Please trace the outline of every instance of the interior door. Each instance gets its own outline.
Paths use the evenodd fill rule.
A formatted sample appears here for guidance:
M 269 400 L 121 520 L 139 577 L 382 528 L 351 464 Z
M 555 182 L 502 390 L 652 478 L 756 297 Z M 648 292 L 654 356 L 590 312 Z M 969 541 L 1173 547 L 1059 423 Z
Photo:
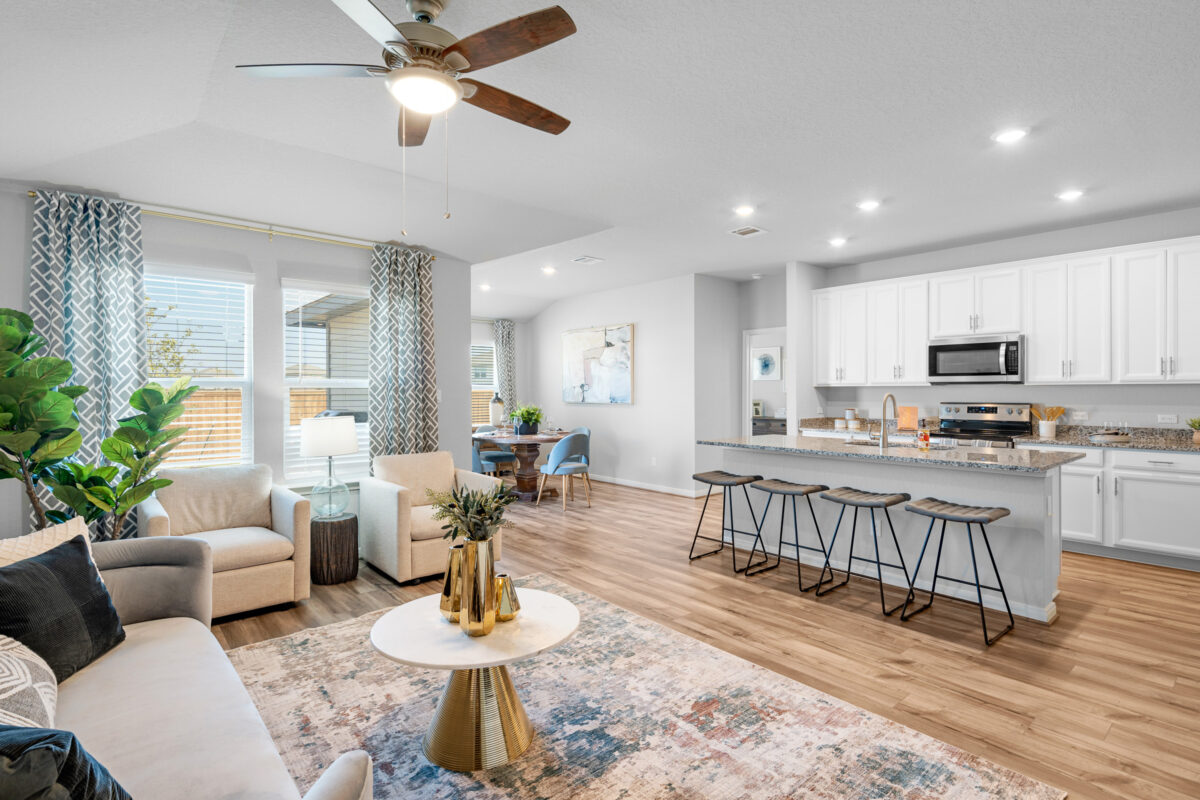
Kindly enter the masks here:
M 988 334 L 1021 332 L 1021 270 L 1014 268 L 981 272 L 976 274 L 975 285 L 975 327 L 973 332 L 977 334 Z
M 1168 368 L 1171 379 L 1178 381 L 1200 382 L 1200 243 L 1171 249 L 1168 253 L 1167 304 Z
M 908 281 L 899 285 L 898 293 L 899 301 L 899 382 L 905 384 L 921 384 L 927 382 L 929 324 L 928 301 L 928 281 Z
M 1067 268 L 1067 377 L 1071 382 L 1106 383 L 1112 379 L 1111 328 L 1111 303 L 1110 299 L 1111 275 L 1109 257 L 1097 257 L 1089 259 L 1069 262 Z
M 1166 380 L 1166 355 L 1165 249 L 1121 253 L 1113 258 L 1113 285 L 1117 335 L 1115 340 L 1117 379 L 1123 382 L 1156 382 Z
M 840 315 L 841 325 L 842 384 L 863 385 L 867 384 L 867 314 L 866 291 L 862 289 L 851 289 L 839 293 L 841 297 Z
M 972 323 L 974 312 L 974 274 L 932 278 L 930 282 L 929 299 L 930 311 L 929 334 L 931 338 L 968 335 L 972 333 Z
M 838 294 L 829 292 L 814 295 L 814 377 L 816 385 L 832 385 L 837 383 L 840 366 L 840 329 L 839 316 L 840 298 Z
M 885 284 L 868 287 L 866 294 L 866 314 L 868 330 L 867 347 L 867 381 L 871 384 L 893 384 L 899 382 L 899 312 L 899 288 L 897 284 Z
M 1066 381 L 1067 341 L 1067 269 L 1064 263 L 1057 262 L 1029 267 L 1027 274 L 1026 357 L 1026 383 L 1061 383 Z

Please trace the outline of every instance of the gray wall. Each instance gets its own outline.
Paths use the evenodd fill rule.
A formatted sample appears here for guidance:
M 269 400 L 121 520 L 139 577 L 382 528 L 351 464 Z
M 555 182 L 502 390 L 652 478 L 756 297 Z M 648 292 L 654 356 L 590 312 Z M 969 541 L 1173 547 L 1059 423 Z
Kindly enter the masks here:
M 738 284 L 730 280 L 695 274 L 693 323 L 695 348 L 694 367 L 695 437 L 729 438 L 741 435 L 742 376 L 741 332 Z M 722 454 L 714 448 L 697 446 L 694 467 L 696 472 L 719 468 Z
M 143 244 L 147 265 L 162 264 L 253 276 L 254 457 L 257 462 L 270 464 L 277 475 L 282 475 L 282 422 L 285 406 L 285 389 L 282 379 L 283 336 L 281 320 L 282 294 L 280 280 L 288 278 L 366 287 L 369 275 L 370 251 L 247 232 L 149 216 L 143 217 Z M 457 465 L 469 466 L 471 460 L 469 358 L 470 328 L 470 276 L 468 264 L 439 254 L 434 269 L 436 360 L 439 394 L 440 447 L 452 451 Z M 0 184 L 0 286 L 5 286 L 0 305 L 26 308 L 32 203 L 24 185 Z M 0 482 L 0 537 L 19 534 L 26 529 L 19 486 L 10 480 Z
M 786 307 L 785 276 L 782 272 L 774 275 L 767 275 L 760 279 L 741 282 L 738 287 L 739 323 L 742 330 L 748 329 L 781 327 L 786 325 Z

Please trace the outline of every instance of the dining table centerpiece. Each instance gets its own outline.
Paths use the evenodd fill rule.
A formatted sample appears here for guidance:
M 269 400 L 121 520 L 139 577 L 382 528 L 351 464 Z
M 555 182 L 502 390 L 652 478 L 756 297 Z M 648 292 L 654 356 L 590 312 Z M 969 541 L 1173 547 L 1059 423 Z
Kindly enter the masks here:
M 544 418 L 544 412 L 540 407 L 532 405 L 523 405 L 516 409 L 512 415 L 514 433 L 518 435 L 537 435 L 538 427 Z
M 444 538 L 454 541 L 462 537 L 462 545 L 450 547 L 440 606 L 443 616 L 453 622 L 455 613 L 461 630 L 469 636 L 482 636 L 491 633 L 497 620 L 497 598 L 493 537 L 498 530 L 511 524 L 504 516 L 506 507 L 518 497 L 502 485 L 488 491 L 459 488 L 444 492 L 427 491 L 434 509 L 433 518 L 444 522 Z

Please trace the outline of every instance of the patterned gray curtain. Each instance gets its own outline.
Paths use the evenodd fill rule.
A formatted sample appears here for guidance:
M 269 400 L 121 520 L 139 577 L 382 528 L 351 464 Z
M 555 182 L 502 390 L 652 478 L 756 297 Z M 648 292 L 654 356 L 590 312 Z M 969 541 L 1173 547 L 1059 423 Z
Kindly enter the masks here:
M 429 452 L 437 449 L 439 439 L 435 352 L 432 277 L 433 256 L 423 251 L 380 244 L 374 247 L 370 281 L 370 325 L 368 410 L 371 459 L 378 455 Z
M 129 395 L 144 383 L 147 367 L 141 207 L 124 202 L 54 191 L 37 191 L 34 200 L 30 304 L 30 313 L 38 331 L 49 343 L 43 354 L 69 359 L 75 367 L 72 382 L 89 387 L 89 391 L 76 400 L 82 444 L 78 458 L 89 463 L 103 463 L 99 444 L 117 425 L 117 418 L 127 416 Z
M 496 351 L 496 362 L 498 391 L 504 403 L 506 412 L 511 413 L 515 410 L 516 376 L 515 326 L 512 320 L 498 319 L 493 322 L 493 332 Z

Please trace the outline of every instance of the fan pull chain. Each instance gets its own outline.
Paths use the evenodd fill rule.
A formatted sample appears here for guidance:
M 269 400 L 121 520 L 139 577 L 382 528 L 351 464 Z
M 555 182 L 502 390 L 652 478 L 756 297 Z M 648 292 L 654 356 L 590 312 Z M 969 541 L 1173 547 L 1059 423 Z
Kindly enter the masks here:
M 402 237 L 407 237 L 406 223 L 407 213 L 407 193 L 406 189 L 407 177 L 406 163 L 407 159 L 406 109 L 406 107 L 401 104 L 401 133 L 402 167 L 402 210 L 401 231 Z
M 444 114 L 444 157 L 445 175 L 444 184 L 445 202 L 444 219 L 448 220 L 451 216 L 450 210 L 449 189 L 449 109 Z

